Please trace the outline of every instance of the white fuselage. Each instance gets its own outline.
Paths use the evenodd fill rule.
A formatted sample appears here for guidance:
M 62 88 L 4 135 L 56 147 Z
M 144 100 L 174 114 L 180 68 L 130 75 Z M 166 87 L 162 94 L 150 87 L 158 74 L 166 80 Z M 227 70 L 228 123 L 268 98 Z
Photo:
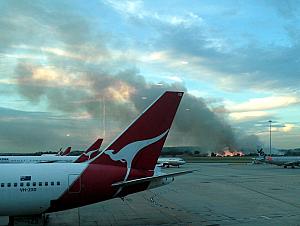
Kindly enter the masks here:
M 84 163 L 77 164 L 75 163 L 55 164 L 54 168 L 52 164 L 0 164 L 0 216 L 8 216 L 27 215 L 43 213 L 45 211 L 50 207 L 50 201 L 59 198 L 77 178 L 88 165 Z
M 265 162 L 272 164 L 281 166 L 284 165 L 292 165 L 296 166 L 300 165 L 300 156 L 286 156 L 272 157 L 268 157 L 270 156 L 266 157 Z
M 113 177 L 114 170 L 107 175 L 107 168 L 101 168 L 105 171 L 100 172 L 100 171 L 93 173 L 93 178 L 82 179 L 83 172 L 90 166 L 88 163 L 78 163 L 50 164 L 46 163 L 44 164 L 0 164 L 0 216 L 16 216 L 35 215 L 45 213 L 53 204 L 51 201 L 59 200 L 61 197 L 75 193 L 81 194 L 83 187 L 88 187 L 92 188 L 96 186 L 101 189 L 101 184 L 105 183 L 105 179 Z M 165 185 L 170 183 L 174 180 L 174 176 L 166 176 L 166 177 L 153 180 L 143 189 L 149 189 Z M 74 182 L 79 180 L 81 183 L 82 189 L 76 190 L 71 190 Z M 105 193 L 97 189 L 93 191 L 100 195 L 105 195 Z M 91 197 L 95 196 L 95 193 L 87 193 Z M 161 175 L 159 172 L 155 172 L 156 176 Z M 105 199 L 115 198 L 115 194 L 114 196 Z M 112 188 L 110 184 L 107 188 Z M 110 193 L 107 189 L 106 192 Z M 97 183 L 95 180 L 97 177 Z M 94 175 L 99 173 L 99 175 Z
M 40 156 L 0 156 L 0 164 L 3 163 L 43 163 L 60 162 L 62 163 L 73 162 L 79 157 L 77 156 L 66 156 L 48 155 L 44 155 Z
M 164 166 L 178 166 L 182 165 L 186 163 L 182 158 L 172 157 L 161 157 L 159 158 L 158 159 L 157 164 Z

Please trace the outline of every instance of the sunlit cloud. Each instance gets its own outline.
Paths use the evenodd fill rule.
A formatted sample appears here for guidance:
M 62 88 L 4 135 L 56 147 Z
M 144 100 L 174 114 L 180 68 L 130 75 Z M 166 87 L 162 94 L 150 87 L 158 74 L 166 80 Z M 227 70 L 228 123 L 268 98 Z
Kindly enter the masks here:
M 127 102 L 130 100 L 130 96 L 135 92 L 135 88 L 125 83 L 120 81 L 115 86 L 107 88 L 108 94 L 108 95 L 112 97 L 115 101 L 122 102 Z
M 105 2 L 118 12 L 128 18 L 132 17 L 135 18 L 146 20 L 155 20 L 172 25 L 173 26 L 180 26 L 189 27 L 193 25 L 193 24 L 197 24 L 198 25 L 203 23 L 203 18 L 202 18 L 198 15 L 192 12 L 186 12 L 182 15 L 177 14 L 177 15 L 165 13 L 162 13 L 158 11 L 154 12 L 145 8 L 143 2 L 141 1 L 122 1 L 106 0 Z
M 14 79 L 9 78 L 7 79 L 0 79 L 0 84 L 4 84 L 9 85 L 16 84 L 16 80 Z
M 284 128 L 283 126 L 282 131 L 287 133 L 288 132 L 292 131 L 296 126 L 297 125 L 291 124 L 284 124 Z
M 257 98 L 249 99 L 248 101 L 241 103 L 237 103 L 230 105 L 232 106 L 227 106 L 230 111 L 233 112 L 248 112 L 252 111 L 256 112 L 264 110 L 269 110 L 286 107 L 295 104 L 300 103 L 300 99 L 295 96 L 269 96 L 271 97 Z
M 142 55 L 141 57 L 141 61 L 147 62 L 148 61 L 165 61 L 167 58 L 167 53 L 163 51 L 158 51 L 156 52 L 152 52 L 147 55 L 145 55 L 142 53 L 136 53 L 137 55 L 141 54 Z
M 108 52 L 102 50 L 100 51 L 94 48 L 94 46 L 84 45 L 78 46 L 74 46 L 72 52 L 71 50 L 57 47 L 41 46 L 35 47 L 37 46 L 23 45 L 11 45 L 17 52 L 13 54 L 5 54 L 5 56 L 17 59 L 30 59 L 39 61 L 40 60 L 44 60 L 52 56 L 63 58 L 70 60 L 74 60 L 86 62 L 96 63 L 107 62 L 108 56 Z M 111 57 L 120 58 L 124 53 L 118 50 L 113 50 L 113 48 L 110 52 L 116 54 Z M 29 53 L 24 53 L 25 50 Z
M 187 61 L 181 61 L 180 63 L 184 65 L 186 65 L 190 63 Z
M 190 127 L 188 132 L 194 135 L 191 143 L 206 145 L 205 132 L 216 128 L 213 132 L 224 143 L 234 143 L 234 136 L 230 127 L 240 128 L 248 133 L 256 133 L 258 128 L 248 126 L 253 122 L 269 118 L 281 120 L 284 126 L 279 128 L 286 136 L 296 131 L 297 112 L 300 96 L 298 91 L 299 77 L 299 37 L 297 33 L 299 23 L 294 23 L 296 14 L 293 10 L 293 20 L 286 21 L 260 1 L 256 5 L 263 14 L 255 12 L 246 3 L 234 4 L 221 2 L 217 4 L 197 1 L 185 2 L 167 0 L 162 2 L 152 1 L 119 1 L 115 0 L 93 1 L 86 3 L 71 3 L 63 0 L 61 5 L 56 2 L 45 2 L 31 3 L 10 1 L 3 4 L 2 11 L 0 45 L 0 86 L 6 89 L 0 92 L 3 107 L 10 107 L 11 103 L 17 110 L 27 105 L 26 109 L 31 109 L 68 114 L 76 121 L 88 121 L 100 116 L 103 111 L 102 104 L 106 101 L 106 110 L 110 111 L 109 117 L 117 121 L 127 122 L 130 116 L 143 108 L 145 103 L 160 95 L 164 88 L 177 89 L 183 88 L 191 102 L 199 104 L 199 115 L 188 103 L 183 109 L 196 119 L 210 117 L 210 124 L 220 115 L 221 121 L 214 126 L 201 123 L 209 120 L 199 120 L 199 128 L 187 121 L 181 128 Z M 228 134 L 218 134 L 223 125 L 227 128 Z M 61 135 L 71 134 L 74 136 L 74 131 L 66 130 Z M 26 103 L 21 104 L 15 99 L 24 99 Z M 282 6 L 278 4 L 277 10 L 281 12 Z M 211 146 L 216 143 L 212 137 Z M 287 118 L 293 123 L 285 123 Z M 118 126 L 111 131 L 118 130 Z
M 85 86 L 89 85 L 88 81 L 84 79 L 79 75 L 81 74 L 71 74 L 61 69 L 53 67 L 43 66 L 37 66 L 30 64 L 22 64 L 20 69 L 28 72 L 29 73 L 25 76 L 20 76 L 17 81 L 18 84 L 29 84 L 38 86 L 53 87 L 59 86 L 63 87 L 74 86 Z M 13 80 L 13 82 L 15 81 L 17 80 Z
M 284 134 L 286 135 L 290 134 L 296 129 L 300 127 L 295 124 L 289 123 L 285 123 L 279 126 L 275 126 L 271 127 L 271 132 Z M 270 133 L 268 128 L 267 130 L 267 126 L 265 131 L 262 131 L 258 134 L 263 135 L 269 135 Z
M 267 116 L 269 115 L 269 113 L 262 111 L 248 111 L 244 112 L 234 112 L 229 114 L 229 116 L 233 119 L 237 121 L 241 121 L 253 119 Z
M 166 76 L 167 79 L 175 82 L 183 82 L 183 79 L 178 76 L 174 75 L 175 76 Z

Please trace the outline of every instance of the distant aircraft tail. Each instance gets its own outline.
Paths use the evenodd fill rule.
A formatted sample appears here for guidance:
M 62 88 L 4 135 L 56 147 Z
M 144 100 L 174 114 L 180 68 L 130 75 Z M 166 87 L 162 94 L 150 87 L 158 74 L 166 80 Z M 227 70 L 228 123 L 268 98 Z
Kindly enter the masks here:
M 67 147 L 63 153 L 62 151 L 60 155 L 63 156 L 68 156 L 66 155 L 70 154 L 71 150 L 71 147 Z
M 257 148 L 257 151 L 259 155 L 259 157 L 261 157 L 265 159 L 266 155 L 264 151 L 263 152 L 263 148 L 262 147 L 259 151 Z
M 126 180 L 129 175 L 130 169 L 135 169 L 149 171 L 153 171 L 158 159 L 174 118 L 184 92 L 175 92 L 167 91 L 152 104 L 117 138 L 96 158 L 90 163 L 95 164 L 102 164 L 123 166 L 127 166 L 127 173 L 125 179 Z
M 73 162 L 76 163 L 81 163 L 89 160 L 92 159 L 99 154 L 100 148 L 103 141 L 103 139 L 99 139 L 101 138 L 98 139 L 83 153 L 79 156 L 80 157 Z

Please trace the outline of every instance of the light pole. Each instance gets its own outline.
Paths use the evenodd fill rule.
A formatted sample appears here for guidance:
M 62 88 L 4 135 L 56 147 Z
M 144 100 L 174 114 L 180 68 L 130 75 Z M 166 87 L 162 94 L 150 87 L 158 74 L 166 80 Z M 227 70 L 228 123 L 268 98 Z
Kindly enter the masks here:
M 269 152 L 270 157 L 272 153 L 271 152 L 272 147 L 271 144 L 271 138 L 272 124 L 272 120 L 267 121 L 269 122 L 269 135 L 270 133 L 269 140 L 269 147 L 270 149 Z
M 102 112 L 103 110 L 102 115 L 103 115 L 102 120 L 103 138 L 105 138 L 106 134 L 106 111 L 105 98 L 103 94 L 102 99 Z

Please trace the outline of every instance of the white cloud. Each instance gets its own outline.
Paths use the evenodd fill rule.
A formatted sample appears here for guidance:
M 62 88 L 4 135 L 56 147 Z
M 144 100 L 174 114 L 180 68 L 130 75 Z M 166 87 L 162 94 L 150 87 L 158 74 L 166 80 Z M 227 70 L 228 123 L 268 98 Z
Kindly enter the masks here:
M 293 130 L 296 126 L 297 125 L 291 124 L 284 124 L 284 127 L 282 129 L 283 132 L 289 132 Z
M 150 19 L 174 26 L 180 26 L 189 27 L 195 24 L 199 25 L 203 23 L 203 19 L 199 16 L 195 14 L 192 12 L 186 12 L 182 15 L 176 14 L 164 14 L 157 12 L 153 11 L 153 9 L 146 9 L 144 6 L 142 1 L 122 1 L 106 0 L 105 3 L 109 5 L 118 12 L 126 17 L 131 17 L 141 19 Z
M 232 106 L 227 106 L 228 110 L 231 112 L 245 112 L 269 110 L 281 108 L 286 107 L 290 105 L 295 104 L 300 102 L 299 98 L 295 96 L 269 96 L 271 97 L 257 98 L 249 99 L 248 101 L 241 103 L 237 103 L 230 105 Z
M 16 84 L 16 81 L 13 79 L 0 79 L 0 84 L 4 84 L 9 85 Z
M 295 129 L 300 127 L 295 124 L 290 123 L 287 123 L 283 124 L 283 125 L 279 127 L 273 126 L 272 128 L 272 132 L 289 134 L 293 134 L 291 132 L 295 130 Z M 269 129 L 266 129 L 266 131 L 263 131 L 258 134 L 269 135 Z
M 248 111 L 244 112 L 238 112 L 230 113 L 229 115 L 233 120 L 240 121 L 247 120 L 260 117 L 268 116 L 269 114 L 267 112 L 261 111 Z
M 76 52 L 76 48 L 74 46 L 74 51 L 71 51 L 63 49 L 58 47 L 40 46 L 39 47 L 26 45 L 14 45 L 11 47 L 17 50 L 17 51 L 22 50 L 31 51 L 28 53 L 15 53 L 17 54 L 4 55 L 7 57 L 12 57 L 17 59 L 20 58 L 30 59 L 41 60 L 47 56 L 49 55 L 53 55 L 64 58 L 69 59 L 77 60 L 81 61 L 97 63 L 102 62 L 108 61 L 108 53 L 104 51 L 100 51 L 91 46 L 80 46 L 80 50 L 82 50 Z M 122 54 L 124 54 L 120 51 L 118 51 L 116 55 L 116 57 L 118 57 Z M 112 53 L 114 52 L 112 49 Z
M 70 73 L 61 69 L 55 67 L 45 66 L 37 66 L 29 64 L 22 64 L 22 70 L 26 70 L 31 75 L 24 78 L 21 78 L 17 80 L 16 79 L 12 79 L 0 81 L 0 83 L 10 82 L 12 84 L 34 84 L 38 86 L 57 87 L 72 87 L 77 86 L 79 87 L 91 85 L 88 83 L 90 82 L 85 79 L 81 78 L 80 73 Z
M 179 82 L 183 82 L 183 80 L 179 77 L 175 75 L 173 76 L 166 76 L 166 78 L 172 81 Z
M 144 54 L 140 57 L 141 61 L 145 62 L 152 61 L 165 61 L 167 58 L 167 53 L 163 51 L 155 51 L 157 52 L 152 52 L 145 54 L 136 52 L 137 55 L 142 54 Z
M 106 0 L 105 3 L 109 5 L 114 9 L 120 13 L 126 16 L 135 16 L 139 18 L 143 18 L 145 15 L 144 9 L 143 8 L 143 4 L 142 2 L 137 0 L 135 1 L 120 1 L 110 0 Z
M 208 92 L 205 92 L 201 90 L 202 91 L 196 90 L 188 90 L 188 93 L 196 97 L 201 98 L 210 96 Z
M 177 16 L 164 15 L 160 15 L 158 18 L 159 20 L 163 22 L 168 23 L 175 26 L 180 26 L 189 27 L 193 25 L 194 24 L 198 24 L 198 25 L 203 23 L 203 19 L 197 15 L 191 12 L 187 14 L 182 16 L 176 15 Z
M 190 63 L 188 62 L 183 60 L 183 61 L 180 62 L 181 64 L 186 65 Z

